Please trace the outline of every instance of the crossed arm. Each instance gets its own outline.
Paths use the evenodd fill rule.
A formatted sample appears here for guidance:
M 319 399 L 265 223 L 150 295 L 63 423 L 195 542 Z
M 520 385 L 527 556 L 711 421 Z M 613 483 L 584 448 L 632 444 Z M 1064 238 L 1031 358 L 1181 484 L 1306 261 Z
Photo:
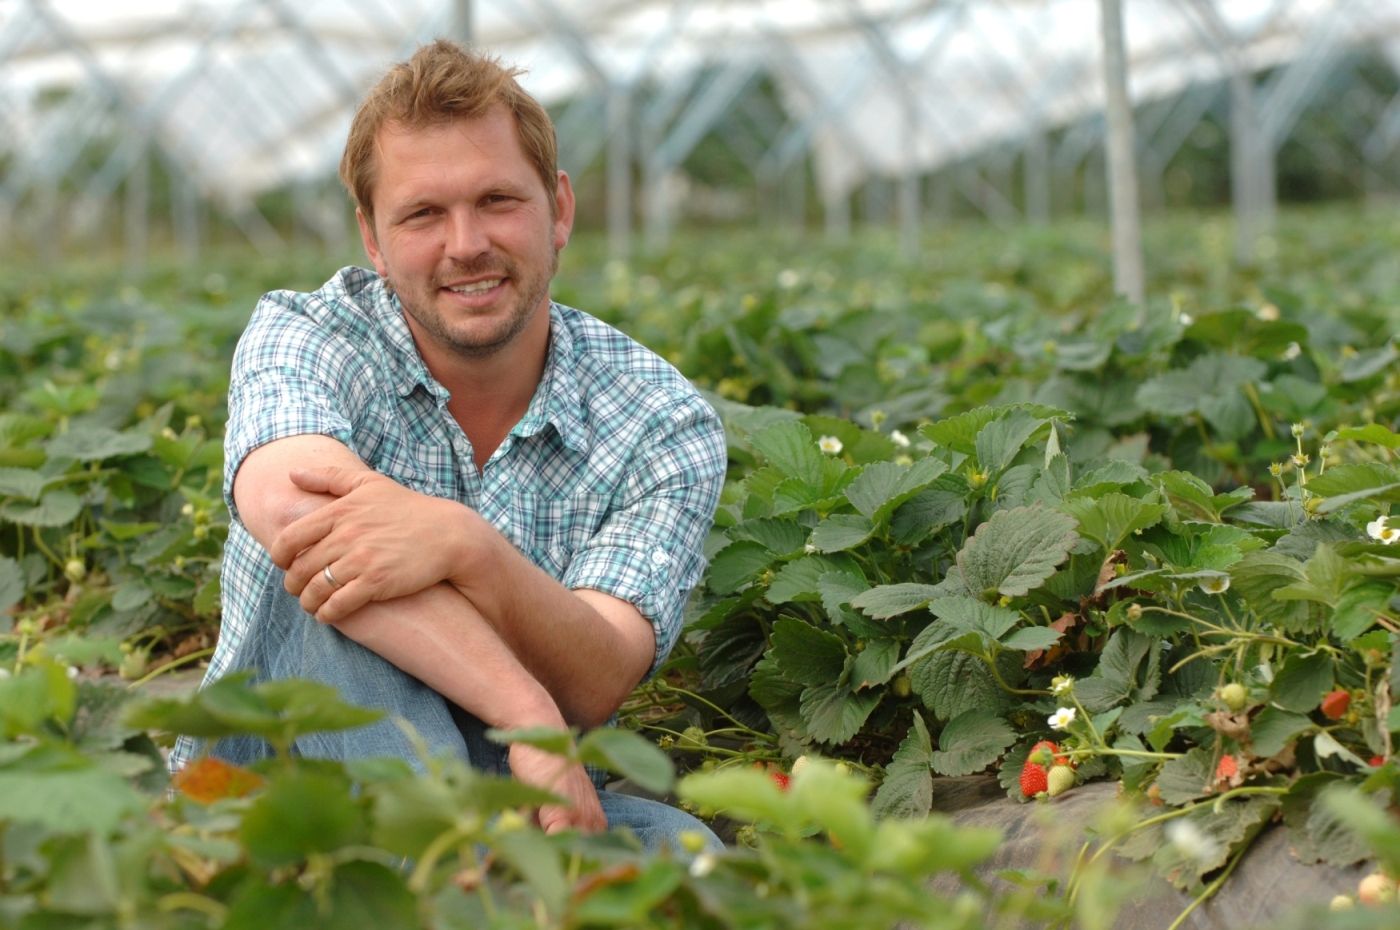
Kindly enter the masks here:
M 305 435 L 270 442 L 247 456 L 236 475 L 233 492 L 244 526 L 287 573 L 287 587 L 308 611 L 490 725 L 498 727 L 598 725 L 612 714 L 650 666 L 655 648 L 653 627 L 632 604 L 595 590 L 570 591 L 529 561 L 478 514 L 457 502 L 417 494 L 370 470 L 344 445 L 325 436 Z M 570 808 L 545 808 L 539 815 L 546 829 L 606 827 L 591 784 L 579 765 L 565 767 L 524 745 L 511 748 L 511 770 L 524 780 L 550 788 L 573 803 Z M 322 573 L 327 564 L 340 587 L 331 586 Z

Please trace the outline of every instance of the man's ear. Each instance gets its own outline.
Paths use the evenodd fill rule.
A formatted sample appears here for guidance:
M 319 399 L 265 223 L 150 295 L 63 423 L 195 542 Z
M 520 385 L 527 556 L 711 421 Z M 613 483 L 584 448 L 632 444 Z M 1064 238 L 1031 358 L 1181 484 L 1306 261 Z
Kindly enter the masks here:
M 559 170 L 556 188 L 556 214 L 554 222 L 555 250 L 561 250 L 567 245 L 574 220 L 576 203 L 569 178 L 566 172 Z
M 378 245 L 372 222 L 365 215 L 361 208 L 356 207 L 356 217 L 364 248 L 368 257 L 381 277 L 387 277 L 387 266 L 383 259 L 382 253 Z

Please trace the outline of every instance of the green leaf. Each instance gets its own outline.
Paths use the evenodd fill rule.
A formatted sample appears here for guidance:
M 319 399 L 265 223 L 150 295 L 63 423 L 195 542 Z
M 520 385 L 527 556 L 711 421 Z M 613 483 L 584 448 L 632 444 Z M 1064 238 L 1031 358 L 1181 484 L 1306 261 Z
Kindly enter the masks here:
M 1072 413 L 1055 407 L 1037 404 L 1020 404 L 1000 407 L 980 407 L 952 417 L 919 427 L 920 434 L 936 444 L 967 455 L 977 455 L 976 436 L 987 424 L 1016 410 L 1021 410 L 1038 419 L 1067 421 L 1075 419 Z
M 944 474 L 929 487 L 915 495 L 899 507 L 892 515 L 890 525 L 891 538 L 899 545 L 913 545 L 924 539 L 934 528 L 962 520 L 967 511 L 966 497 L 969 489 L 966 480 L 960 475 Z
M 712 558 L 707 576 L 710 589 L 717 594 L 730 594 L 753 580 L 777 559 L 774 553 L 761 543 L 753 540 L 741 540 L 724 547 Z
M 501 730 L 494 728 L 487 729 L 485 735 L 488 740 L 499 745 L 524 744 L 557 756 L 568 757 L 573 753 L 574 745 L 572 734 L 567 731 L 551 727 L 539 726 Z
M 137 581 L 124 584 L 114 592 L 112 599 L 112 605 L 115 610 L 122 611 L 134 610 L 145 604 L 154 596 L 154 592 L 144 583 Z
M 23 598 L 27 587 L 25 572 L 17 561 L 7 556 L 0 556 L 0 611 L 5 610 L 17 603 Z
M 815 601 L 820 599 L 819 578 L 827 572 L 847 572 L 853 574 L 859 574 L 858 564 L 850 556 L 843 554 L 828 555 L 806 555 L 787 564 L 778 572 L 765 594 L 765 598 L 774 605 L 796 601 Z
M 1394 584 L 1373 582 L 1354 586 L 1343 593 L 1337 600 L 1332 621 L 1332 632 L 1342 643 L 1349 643 L 1365 633 L 1375 624 L 1378 617 L 1388 615 L 1389 600 L 1397 593 Z
M 913 715 L 913 724 L 885 770 L 885 776 L 871 803 L 872 813 L 877 819 L 926 817 L 931 809 L 933 797 L 933 783 L 931 773 L 932 748 L 929 732 L 921 714 L 916 711 Z
M 23 525 L 45 527 L 56 527 L 71 523 L 76 519 L 82 508 L 81 500 L 76 494 L 65 490 L 51 490 L 43 494 L 40 503 L 36 505 L 25 505 L 14 502 L 7 503 L 0 510 L 0 518 Z
M 950 776 L 968 775 L 981 771 L 996 761 L 1016 739 L 1016 733 L 1006 722 L 987 710 L 978 709 L 964 712 L 951 720 L 939 735 L 939 750 L 932 753 L 931 767 L 941 775 Z
M 330 853 L 367 836 L 367 825 L 363 809 L 350 796 L 346 782 L 321 773 L 301 771 L 276 779 L 268 790 L 257 798 L 244 816 L 239 831 L 239 838 L 254 859 L 273 867 L 297 863 L 312 853 Z
M 149 802 L 132 788 L 120 775 L 97 768 L 85 767 L 53 770 L 0 769 L 0 821 L 7 820 L 19 823 L 36 823 L 56 832 L 73 833 L 92 831 L 105 835 L 115 828 L 126 815 L 144 812 Z
M 1319 706 L 1323 697 L 1332 689 L 1334 680 L 1333 663 L 1326 653 L 1307 654 L 1295 653 L 1290 655 L 1276 675 L 1271 686 L 1271 701 L 1285 710 L 1304 714 L 1312 712 Z
M 1009 466 L 1024 444 L 1046 421 L 1038 418 L 1023 409 L 1017 409 L 1000 419 L 990 422 L 977 433 L 975 444 L 978 464 L 991 477 L 998 475 Z
M 533 830 L 514 830 L 498 836 L 495 841 L 495 851 L 522 877 L 543 903 L 548 914 L 561 915 L 568 901 L 568 884 L 556 851 L 542 834 Z
M 1170 417 L 1182 417 L 1198 411 L 1225 439 L 1239 439 L 1248 432 L 1253 420 L 1253 411 L 1241 390 L 1245 384 L 1259 381 L 1267 373 L 1267 366 L 1257 359 L 1219 353 L 1198 356 L 1187 369 L 1171 371 L 1150 379 L 1138 388 L 1135 397 L 1136 403 L 1147 411 Z
M 708 807 L 737 820 L 768 822 L 779 829 L 797 830 L 803 824 L 804 818 L 797 799 L 781 791 L 765 773 L 746 767 L 731 767 L 688 775 L 676 786 L 679 797 L 696 805 Z
M 1163 767 L 1156 781 L 1163 803 L 1172 806 L 1179 806 L 1205 796 L 1214 780 L 1214 770 L 1211 752 L 1202 748 L 1193 748 L 1183 756 L 1168 761 Z
M 1343 361 L 1341 372 L 1341 378 L 1344 384 L 1364 380 L 1382 372 L 1400 357 L 1392 342 L 1379 348 L 1361 351 Z
M 50 458 L 70 458 L 85 462 L 141 453 L 151 448 L 154 439 L 148 434 L 137 432 L 122 433 L 103 427 L 77 427 L 50 440 L 46 447 Z
M 886 619 L 924 607 L 941 594 L 931 585 L 911 583 L 876 586 L 850 600 L 851 606 L 876 619 Z
M 843 612 L 843 608 L 851 603 L 858 596 L 871 588 L 861 575 L 845 572 L 826 572 L 819 576 L 818 589 L 823 607 L 828 615 L 834 618 Z
M 1098 542 L 1108 554 L 1119 548 L 1124 539 L 1134 532 L 1154 526 L 1169 509 L 1166 505 L 1148 503 L 1113 491 L 1097 500 L 1081 499 L 1061 502 L 1059 509 L 1073 517 L 1078 523 L 1078 534 Z
M 1035 505 L 996 513 L 989 521 L 981 525 L 957 555 L 957 564 L 965 584 L 973 592 L 995 591 L 1006 596 L 1020 596 L 1041 585 L 1067 557 L 1078 538 L 1073 519 L 1064 514 Z
M 1178 889 L 1187 890 L 1198 886 L 1204 876 L 1226 864 L 1237 849 L 1247 845 L 1267 824 L 1279 807 L 1279 800 L 1273 796 L 1254 797 L 1230 800 L 1217 805 L 1204 805 L 1181 818 L 1207 840 L 1210 853 L 1203 855 L 1197 850 L 1185 850 L 1173 843 L 1165 843 L 1153 857 L 1153 865 L 1171 880 Z
M 841 676 L 848 654 L 841 639 L 802 620 L 782 616 L 773 624 L 771 637 L 773 657 L 786 678 L 794 682 L 810 686 L 817 686 L 834 682 Z
M 998 712 L 1005 710 L 1009 704 L 1006 694 L 996 683 L 982 659 L 961 651 L 938 651 L 913 665 L 911 669 L 911 685 L 939 720 L 948 720 L 970 710 L 983 709 Z
M 809 733 L 819 741 L 831 744 L 841 744 L 850 740 L 859 730 L 882 697 L 882 691 L 873 689 L 853 694 L 845 684 L 829 683 L 806 688 L 801 697 L 801 712 Z
M 817 447 L 810 431 L 805 424 L 798 422 L 786 422 L 772 425 L 749 435 L 747 441 L 785 475 L 797 478 L 810 487 L 822 488 L 825 463 L 824 456 Z
M 869 640 L 853 661 L 850 680 L 857 691 L 883 684 L 888 681 L 899 658 L 900 644 L 892 639 Z
M 746 521 L 728 529 L 725 534 L 735 540 L 750 540 L 760 543 L 773 554 L 780 557 L 794 555 L 802 550 L 810 532 L 808 528 L 789 519 L 765 517 Z
M 1371 856 L 1370 850 L 1357 834 L 1337 814 L 1329 800 L 1335 792 L 1352 792 L 1352 788 L 1331 772 L 1320 772 L 1300 777 L 1282 798 L 1283 816 L 1289 832 L 1289 845 L 1296 858 L 1305 865 L 1324 861 L 1337 868 L 1346 868 Z M 1385 817 L 1379 807 L 1375 812 L 1378 818 Z
M 674 770 L 670 758 L 652 742 L 631 731 L 612 727 L 598 727 L 586 734 L 579 743 L 578 752 L 581 761 L 603 768 L 627 778 L 646 790 L 658 794 L 663 794 L 670 790 L 674 779 Z
M 1249 739 L 1254 754 L 1262 758 L 1269 758 L 1276 755 L 1299 736 L 1313 728 L 1313 724 L 1308 717 L 1272 706 L 1268 706 L 1251 722 Z
M 1305 601 L 1290 601 L 1274 599 L 1274 591 L 1307 579 L 1304 569 L 1295 559 L 1268 551 L 1249 552 L 1229 569 L 1233 588 L 1262 619 L 1279 625 L 1288 631 L 1297 632 L 1309 627 L 1317 609 Z
M 1060 632 L 1049 627 L 1026 627 L 1016 631 L 1000 642 L 1006 648 L 1027 651 L 1047 650 L 1053 647 L 1063 637 Z
M 202 617 L 211 617 L 220 609 L 221 601 L 221 583 L 220 576 L 216 575 L 201 586 L 192 601 L 191 605 L 196 614 Z
M 1361 427 L 1347 427 L 1336 431 L 1334 440 L 1347 440 L 1374 443 L 1392 451 L 1400 448 L 1400 437 L 1383 425 L 1374 423 Z
M 847 550 L 861 544 L 869 538 L 874 530 L 874 526 L 869 517 L 856 514 L 836 514 L 826 518 L 813 530 L 810 543 L 823 552 L 835 552 Z
M 1020 614 L 1006 608 L 991 605 L 966 597 L 947 597 L 935 599 L 929 607 L 935 615 L 959 630 L 981 634 L 991 641 L 998 641 L 1021 620 Z
M 752 668 L 768 647 L 767 637 L 763 627 L 750 612 L 745 611 L 728 617 L 708 631 L 699 645 L 696 658 L 702 676 L 701 683 L 705 691 L 719 688 L 747 678 Z
M 4 467 L 0 469 L 0 495 L 19 497 L 32 501 L 38 500 L 47 481 L 40 472 L 31 469 Z
M 104 518 L 98 521 L 104 530 L 114 539 L 118 541 L 127 541 L 150 533 L 160 529 L 162 524 L 154 522 L 132 523 L 121 523 L 110 521 Z

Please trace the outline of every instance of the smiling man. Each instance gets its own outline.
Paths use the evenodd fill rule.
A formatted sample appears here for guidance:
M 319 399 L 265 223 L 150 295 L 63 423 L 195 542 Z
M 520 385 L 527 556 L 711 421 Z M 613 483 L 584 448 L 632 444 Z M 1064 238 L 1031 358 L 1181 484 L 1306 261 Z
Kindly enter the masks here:
M 727 465 L 724 434 L 712 409 L 670 364 L 594 318 L 550 301 L 549 284 L 572 227 L 575 201 L 567 174 L 557 170 L 554 130 L 546 113 L 499 63 L 440 40 L 389 71 L 355 115 L 341 166 L 374 272 L 346 267 L 315 293 L 273 292 L 262 299 L 234 355 L 224 489 L 233 517 L 223 570 L 224 621 L 207 682 L 244 668 L 269 678 L 309 677 L 334 685 L 351 701 L 384 709 L 410 723 L 432 748 L 552 790 L 567 802 L 538 812 L 546 830 L 628 825 L 652 847 L 699 823 L 672 808 L 599 790 L 583 769 L 519 744 L 506 752 L 483 739 L 485 727 L 594 727 L 607 721 L 638 682 L 664 662 L 678 634 L 684 601 L 703 571 L 702 547 Z M 418 763 L 402 727 L 387 718 L 368 728 L 306 737 L 295 748 L 305 755 L 345 759 L 392 754 Z M 267 751 L 258 740 L 217 743 L 214 753 L 244 763 Z M 185 741 L 171 762 L 181 765 L 200 747 Z

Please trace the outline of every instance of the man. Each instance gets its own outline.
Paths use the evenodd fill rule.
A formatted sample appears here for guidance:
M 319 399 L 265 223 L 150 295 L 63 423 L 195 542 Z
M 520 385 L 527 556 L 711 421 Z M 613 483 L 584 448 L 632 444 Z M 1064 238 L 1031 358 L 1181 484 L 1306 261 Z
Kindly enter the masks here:
M 384 708 L 409 722 L 437 752 L 452 752 L 555 792 L 569 803 L 539 811 L 543 828 L 596 830 L 626 822 L 651 845 L 699 823 L 672 808 L 598 791 L 584 770 L 526 746 L 511 746 L 507 759 L 481 736 L 485 727 L 593 727 L 606 722 L 641 679 L 660 665 L 676 640 L 684 599 L 703 571 L 702 548 L 727 464 L 724 437 L 715 415 L 678 371 L 592 316 L 550 302 L 548 287 L 572 227 L 575 203 L 568 176 L 557 169 L 554 131 L 545 112 L 498 63 L 439 40 L 388 72 L 354 117 L 341 168 L 375 274 L 347 267 L 314 294 L 274 292 L 263 298 L 234 354 L 224 488 L 233 519 L 223 568 L 224 626 L 207 682 L 237 669 L 257 668 L 264 677 L 311 677 L 338 686 L 350 701 Z M 307 737 L 296 746 L 303 754 L 339 758 L 395 754 L 415 761 L 410 742 L 388 718 L 366 729 Z M 245 762 L 265 749 L 248 739 L 220 742 L 219 755 Z M 196 748 L 185 742 L 172 762 L 181 765 Z

